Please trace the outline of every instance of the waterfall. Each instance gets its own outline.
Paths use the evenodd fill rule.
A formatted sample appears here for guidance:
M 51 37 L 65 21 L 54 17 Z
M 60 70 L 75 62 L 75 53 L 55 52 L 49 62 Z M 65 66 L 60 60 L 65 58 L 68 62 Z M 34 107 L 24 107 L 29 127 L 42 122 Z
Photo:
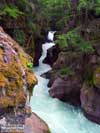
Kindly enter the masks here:
M 49 71 L 52 68 L 48 65 L 43 63 L 44 58 L 46 57 L 47 51 L 50 47 L 54 46 L 55 45 L 52 41 L 52 43 L 46 43 L 42 45 L 43 52 L 41 57 L 39 61 L 39 66 L 35 68 L 34 69 L 35 75 L 37 76 L 38 80 L 38 85 L 37 85 L 34 87 L 33 96 L 31 97 L 30 104 L 32 111 L 36 113 L 39 116 L 47 123 L 50 128 L 51 133 L 96 133 L 100 133 L 100 126 L 94 123 L 93 123 L 85 118 L 81 110 L 82 109 L 76 108 L 70 105 L 60 101 L 58 99 L 52 98 L 49 96 L 48 92 L 49 88 L 47 86 L 49 80 L 39 76 L 45 72 Z M 54 34 L 51 32 L 49 32 L 48 36 L 49 40 L 51 37 L 51 41 L 54 37 Z
M 55 35 L 56 31 L 50 31 L 48 34 L 48 40 L 53 41 L 54 39 L 54 33 Z

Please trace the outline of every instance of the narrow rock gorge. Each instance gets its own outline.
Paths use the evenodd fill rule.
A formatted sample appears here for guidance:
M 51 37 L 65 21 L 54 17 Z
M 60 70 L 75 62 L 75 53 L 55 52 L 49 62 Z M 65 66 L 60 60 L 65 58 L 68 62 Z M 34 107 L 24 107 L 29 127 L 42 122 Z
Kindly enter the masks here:
M 36 114 L 32 113 L 31 109 L 29 106 L 29 102 L 27 98 L 30 97 L 31 97 L 32 93 L 34 87 L 37 83 L 38 82 L 36 77 L 33 72 L 32 67 L 31 69 L 30 64 L 32 64 L 33 60 L 29 55 L 25 53 L 23 49 L 19 46 L 19 44 L 14 41 L 8 34 L 6 34 L 2 28 L 1 26 L 0 29 L 0 118 L 1 132 L 5 132 L 6 130 L 7 129 L 3 130 L 2 127 L 2 126 L 6 126 L 5 127 L 10 124 L 12 125 L 13 124 L 25 126 L 25 130 L 23 127 L 21 131 L 20 128 L 15 130 L 16 133 L 19 132 L 26 132 L 29 130 L 32 132 L 39 130 L 41 132 L 47 131 L 49 130 L 48 127 Z M 6 132 L 13 132 L 13 129 L 9 130 Z M 43 124 L 45 126 L 41 127 Z M 32 120 L 33 122 L 33 123 L 31 122 Z M 40 127 L 42 128 L 40 129 L 39 129 Z
M 4 133 L 6 132 L 10 133 L 14 132 L 37 133 L 94 133 L 100 133 L 100 0 L 30 0 L 1 0 L 0 3 L 0 132 Z
M 49 62 L 53 69 L 43 75 L 46 75 L 44 76 L 50 79 L 48 85 L 50 88 L 49 93 L 53 98 L 57 98 L 67 103 L 69 103 L 76 106 L 76 105 L 82 108 L 84 113 L 87 118 L 95 122 L 100 123 L 99 116 L 99 98 L 100 94 L 99 89 L 99 80 L 99 75 L 100 71 L 99 66 L 100 65 L 99 58 L 100 58 L 99 53 L 99 42 L 93 44 L 93 51 L 87 52 L 81 52 L 81 51 L 78 47 L 74 46 L 70 46 L 66 48 L 59 48 L 59 52 L 56 51 L 57 48 L 58 50 L 58 46 L 54 46 L 48 50 L 47 55 L 47 56 L 44 61 Z M 54 62 L 52 59 L 52 57 L 54 57 Z M 51 60 L 52 62 L 52 63 L 48 61 Z M 100 24 L 99 22 L 98 26 Z

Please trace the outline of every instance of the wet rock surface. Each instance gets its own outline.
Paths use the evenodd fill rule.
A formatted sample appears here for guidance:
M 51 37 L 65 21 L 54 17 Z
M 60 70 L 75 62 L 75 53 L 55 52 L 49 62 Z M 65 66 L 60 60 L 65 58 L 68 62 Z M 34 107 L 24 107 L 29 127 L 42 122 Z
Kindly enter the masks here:
M 39 64 L 39 58 L 41 57 L 42 53 L 42 43 L 40 42 L 43 42 L 38 40 L 40 39 L 36 39 L 39 41 L 35 42 L 35 46 L 33 47 L 35 47 L 34 52 L 34 66 L 38 66 Z
M 60 52 L 60 50 L 58 46 L 54 46 L 48 50 L 47 51 L 47 56 L 44 60 L 43 62 L 48 64 L 52 66 L 55 61 L 57 60 L 59 52 Z

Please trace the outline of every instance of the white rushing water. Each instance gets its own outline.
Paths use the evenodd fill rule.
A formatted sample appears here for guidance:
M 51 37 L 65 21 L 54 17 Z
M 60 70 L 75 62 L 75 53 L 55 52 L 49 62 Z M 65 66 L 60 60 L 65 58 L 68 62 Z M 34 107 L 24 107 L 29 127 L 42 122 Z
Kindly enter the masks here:
M 49 80 L 47 79 L 42 78 L 40 75 L 47 71 L 51 69 L 51 68 L 49 65 L 45 64 L 42 63 L 43 59 L 45 58 L 47 53 L 47 49 L 48 49 L 56 44 L 53 43 L 47 43 L 43 44 L 43 52 L 41 57 L 39 61 L 39 66 L 35 68 L 34 69 L 35 75 L 37 76 L 38 80 L 38 85 L 37 85 L 34 87 L 33 96 L 31 97 L 30 104 L 31 107 L 33 112 L 34 112 L 44 120 L 48 125 L 51 131 L 51 133 L 100 133 L 100 126 L 86 119 L 83 115 L 83 114 L 80 109 L 78 109 L 72 106 L 62 102 L 56 99 L 51 98 L 48 93 L 49 88 L 47 86 Z M 51 32 L 49 34 L 49 39 L 51 34 L 53 36 L 54 33 Z

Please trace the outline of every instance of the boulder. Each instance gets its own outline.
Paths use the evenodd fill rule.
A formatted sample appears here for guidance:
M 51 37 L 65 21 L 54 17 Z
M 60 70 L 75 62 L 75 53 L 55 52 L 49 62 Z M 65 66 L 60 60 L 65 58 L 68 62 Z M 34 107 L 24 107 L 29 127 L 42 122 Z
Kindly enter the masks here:
M 32 133 L 30 132 L 35 133 L 50 133 L 50 131 L 48 125 L 39 117 L 34 113 L 32 113 L 32 115 L 28 118 L 26 118 L 25 123 L 25 129 L 24 133 L 29 133 L 27 132 Z
M 61 52 L 59 55 L 57 60 L 56 61 L 53 65 L 53 69 L 51 73 L 49 74 L 50 76 L 50 80 L 48 86 L 50 86 L 51 87 L 49 91 L 50 95 L 53 97 L 55 97 L 63 101 L 68 102 L 75 105 L 79 105 L 80 103 L 80 90 L 82 86 L 83 79 L 82 78 L 84 67 L 82 60 L 83 60 L 83 55 L 81 53 L 75 52 L 70 52 L 66 51 L 68 52 Z
M 85 83 L 82 88 L 81 91 L 80 100 L 81 98 L 81 106 L 83 110 L 85 116 L 90 120 L 99 124 L 100 124 L 100 93 L 97 93 L 99 92 L 95 90 L 99 88 L 91 87 L 89 86 Z
M 51 89 L 49 90 L 50 96 L 55 97 L 53 98 L 57 98 L 65 102 L 69 102 L 71 104 L 76 105 L 80 105 L 80 90 L 82 85 L 81 80 L 81 78 L 76 76 L 67 76 L 64 78 L 58 77 L 53 83 Z

